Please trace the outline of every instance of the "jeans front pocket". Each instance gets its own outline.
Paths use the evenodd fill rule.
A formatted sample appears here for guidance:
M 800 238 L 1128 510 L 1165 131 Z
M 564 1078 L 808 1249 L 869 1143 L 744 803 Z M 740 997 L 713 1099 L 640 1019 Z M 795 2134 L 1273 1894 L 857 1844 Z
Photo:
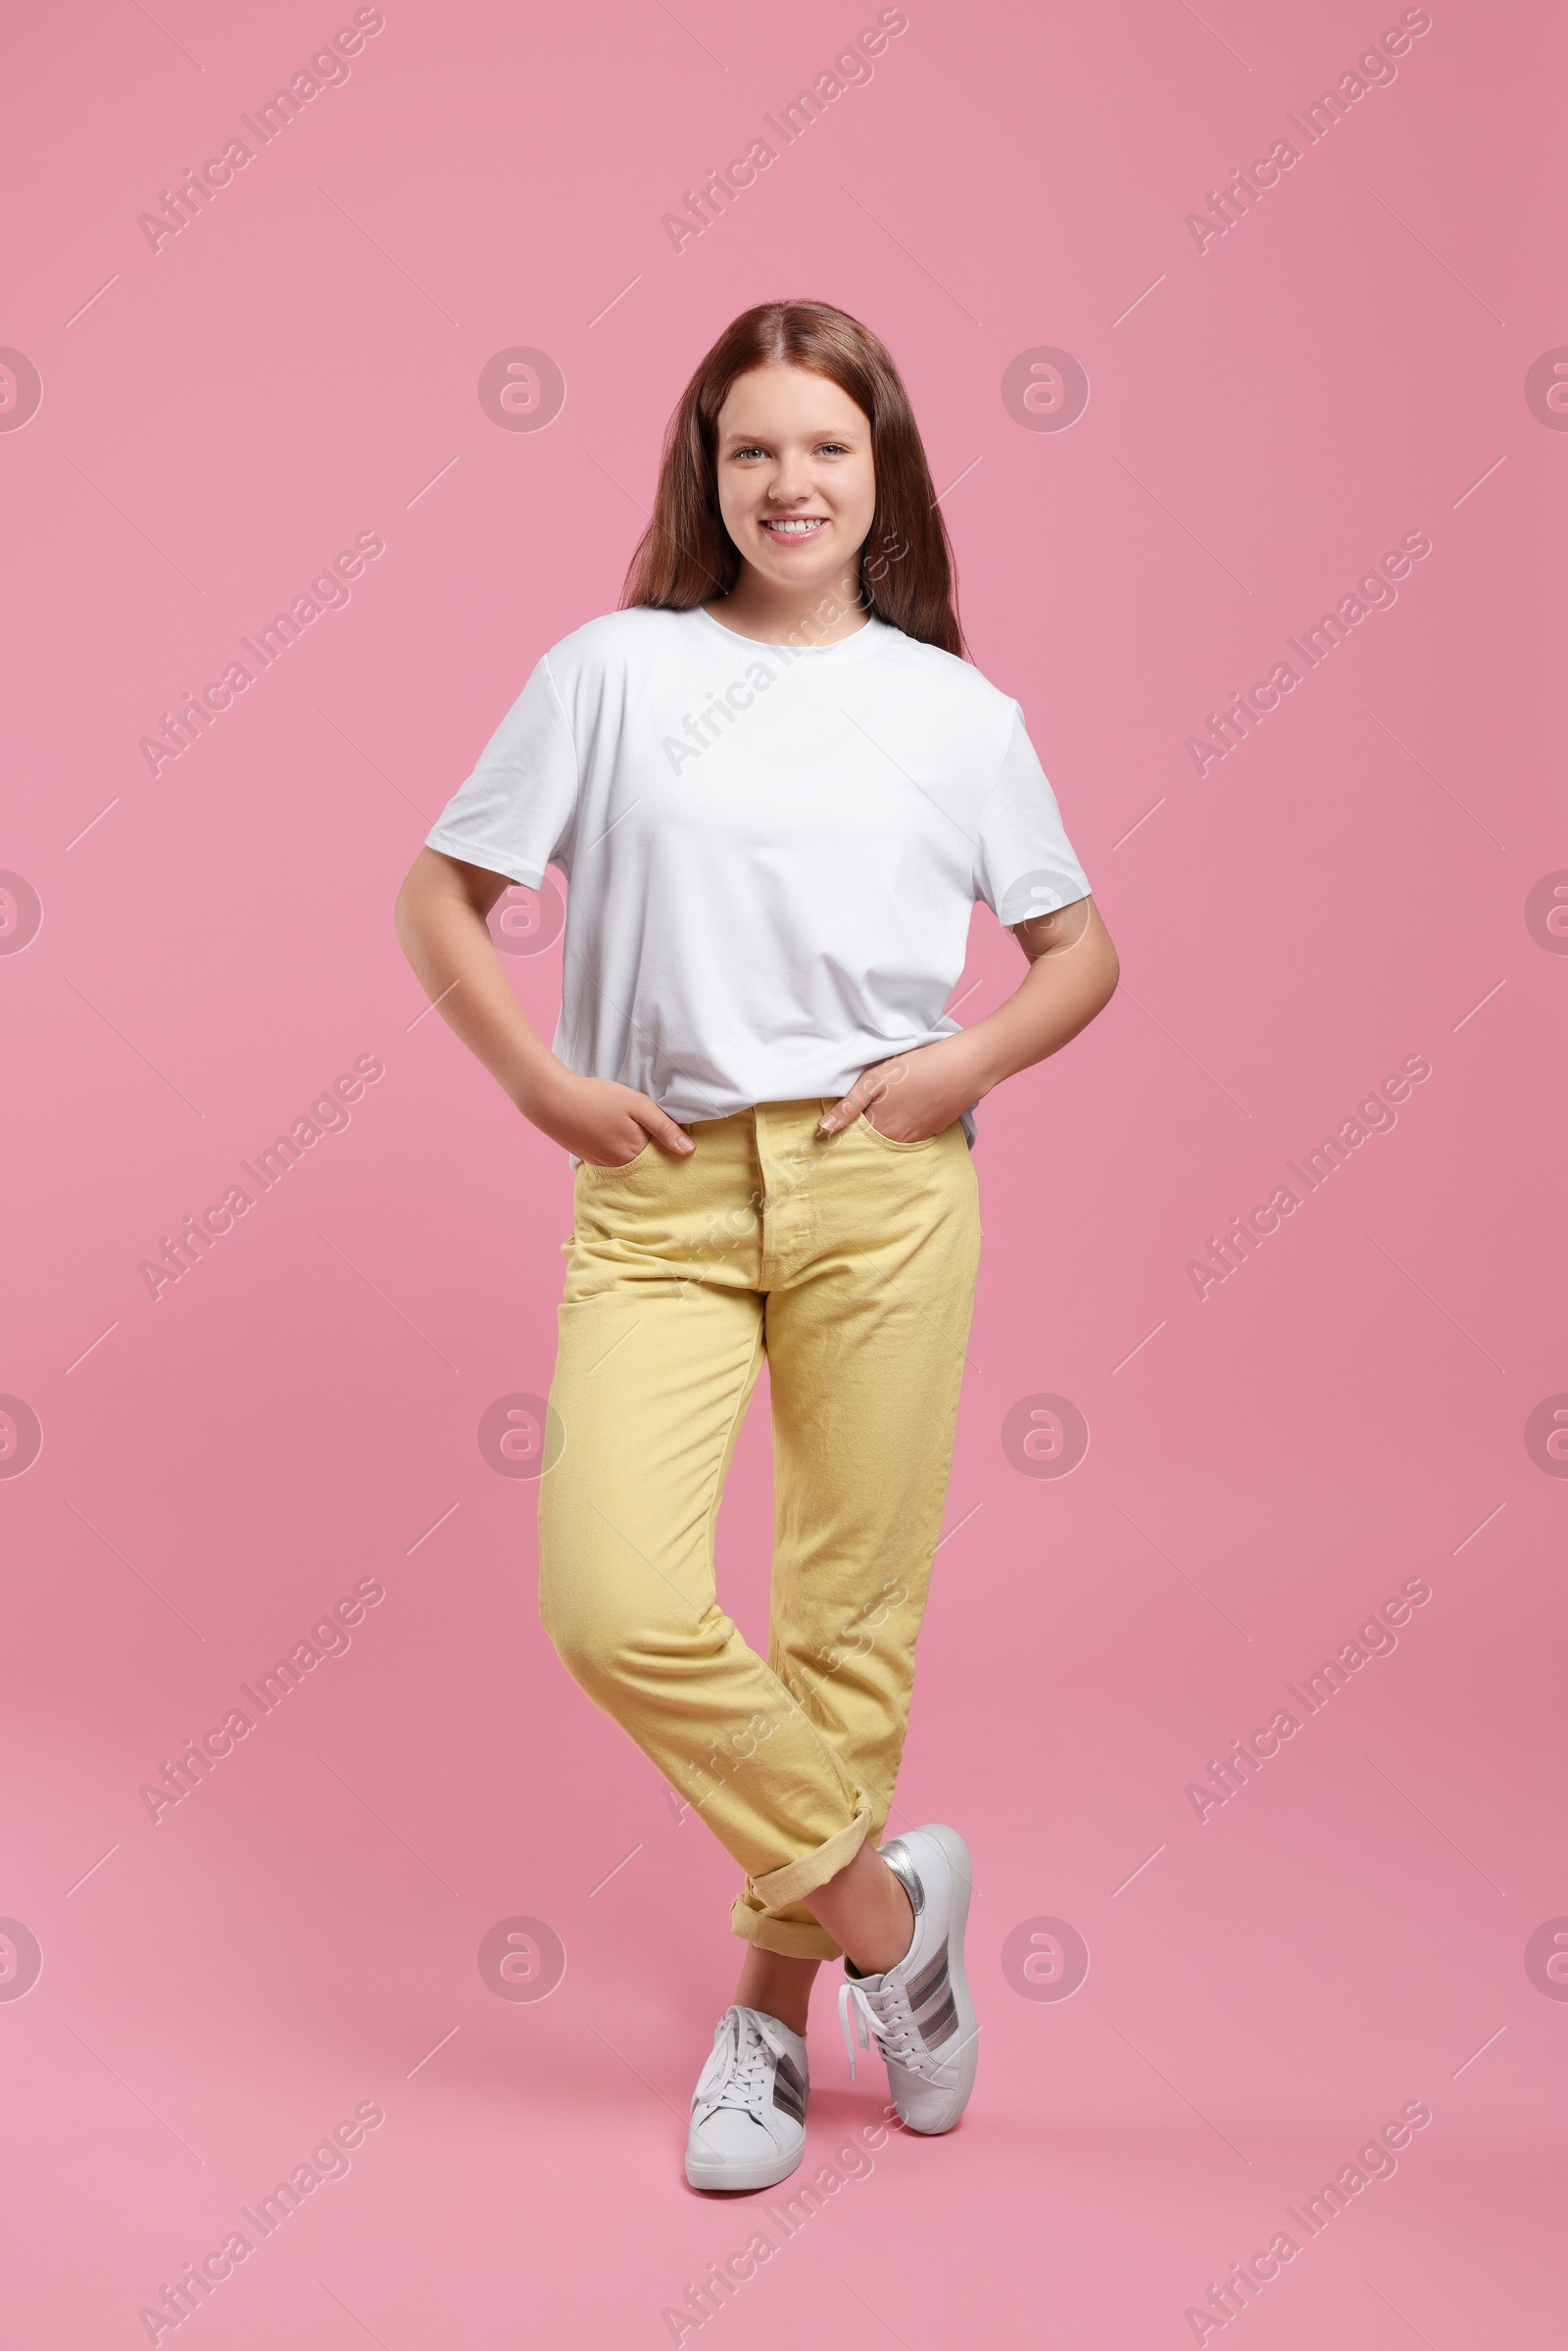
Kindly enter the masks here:
M 624 1175 L 639 1167 L 657 1148 L 650 1137 L 642 1148 L 628 1162 L 606 1165 L 597 1165 L 584 1160 L 580 1161 L 579 1172 L 592 1179 L 600 1179 Z
M 863 1112 L 849 1131 L 862 1129 L 876 1146 L 889 1152 L 902 1153 L 928 1151 L 933 1150 L 942 1142 L 943 1134 L 951 1130 L 943 1130 L 931 1137 L 907 1142 L 897 1141 L 881 1133 Z

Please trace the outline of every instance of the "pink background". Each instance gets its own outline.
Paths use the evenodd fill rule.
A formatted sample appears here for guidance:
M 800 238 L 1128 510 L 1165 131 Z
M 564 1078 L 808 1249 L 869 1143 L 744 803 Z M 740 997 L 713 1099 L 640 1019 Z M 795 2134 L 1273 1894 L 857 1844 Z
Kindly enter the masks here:
M 1525 374 L 1564 337 L 1553 16 L 1434 2 L 1432 30 L 1230 231 L 1200 252 L 1185 220 L 1399 17 L 1374 7 L 909 5 L 907 31 L 715 224 L 676 255 L 660 220 L 876 16 L 836 5 L 514 9 L 395 0 L 352 68 L 156 255 L 137 223 L 353 13 L 95 4 L 21 25 L 3 130 L 13 247 L 1 339 L 39 369 L 43 405 L 0 445 L 8 519 L 4 866 L 39 894 L 38 935 L 1 961 L 10 1174 L 2 1388 L 38 1416 L 42 1453 L 0 1491 L 7 1542 L 4 1913 L 38 1938 L 42 1976 L 1 2010 L 13 2351 L 146 2341 L 137 2314 L 363 2100 L 386 2122 L 201 2309 L 212 2347 L 662 2343 L 664 2310 L 762 2223 L 683 2186 L 681 2117 L 735 1967 L 729 1861 L 567 1680 L 536 1623 L 532 1484 L 497 1474 L 475 1439 L 487 1406 L 549 1384 L 568 1170 L 422 1007 L 389 921 L 400 875 L 543 648 L 614 602 L 675 394 L 720 324 L 759 298 L 818 295 L 866 318 L 906 369 L 956 544 L 974 658 L 1020 700 L 1124 961 L 1123 991 L 1091 1035 L 981 1109 L 986 1264 L 899 1813 L 957 1823 L 973 1844 L 980 2087 L 954 2138 L 893 2141 L 687 2343 L 1180 2345 L 1205 2293 L 1410 2100 L 1434 2120 L 1248 2310 L 1252 2349 L 1541 2341 L 1559 2229 L 1567 2009 L 1525 1946 L 1568 1906 L 1560 1831 L 1561 1463 L 1524 1441 L 1530 1412 L 1567 1387 L 1549 1142 L 1564 945 L 1525 904 L 1568 859 L 1548 733 L 1565 443 Z M 1198 1300 L 1185 1264 L 1410 1053 L 1433 1074 L 1243 1270 Z M 1199 778 L 1185 741 L 1410 530 L 1433 552 L 1244 745 Z M 154 1303 L 137 1265 L 362 1054 L 386 1072 L 283 1183 Z M 1245 1791 L 1200 1825 L 1186 1788 L 1411 1576 L 1433 1598 Z M 151 776 L 137 742 L 362 531 L 386 551 L 194 747 Z M 386 1597 L 285 1704 L 155 1826 L 137 1790 L 364 1577 Z M 760 1397 L 721 1522 L 722 1591 L 754 1639 L 763 1624 L 770 1472 Z M 548 430 L 500 430 L 475 392 L 484 364 L 513 345 L 548 352 L 568 389 Z M 851 2086 L 821 1985 L 808 2178 L 883 2101 L 879 2068 Z M 1092 390 L 1070 430 L 1025 430 L 1001 398 L 1004 369 L 1038 346 L 1070 351 Z M 560 1935 L 566 1974 L 543 2003 L 498 1998 L 476 1964 L 482 1936 L 520 1915 Z M 1023 1476 L 1001 1444 L 1007 1411 L 1041 1392 L 1071 1398 L 1092 1436 L 1072 1476 Z M 1070 1999 L 1026 1997 L 1007 1937 L 1064 1919 L 1092 1955 Z M 997 1003 L 1022 965 L 980 913 L 960 1017 Z M 508 963 L 531 1015 L 554 1019 L 560 946 Z

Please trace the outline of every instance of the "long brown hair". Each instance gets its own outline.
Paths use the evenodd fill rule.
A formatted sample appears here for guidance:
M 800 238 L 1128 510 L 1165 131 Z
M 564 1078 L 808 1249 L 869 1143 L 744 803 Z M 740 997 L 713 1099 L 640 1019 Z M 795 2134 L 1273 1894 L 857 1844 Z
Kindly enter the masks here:
M 665 438 L 653 517 L 629 566 L 620 606 L 687 610 L 730 592 L 743 560 L 721 521 L 714 464 L 717 417 L 734 380 L 753 369 L 770 366 L 801 367 L 833 381 L 870 420 L 877 499 L 870 530 L 859 554 L 859 599 L 866 609 L 911 637 L 962 658 L 965 651 L 957 612 L 952 550 L 908 396 L 891 357 L 879 339 L 853 317 L 818 301 L 788 301 L 759 305 L 734 319 L 697 367 L 671 418 Z

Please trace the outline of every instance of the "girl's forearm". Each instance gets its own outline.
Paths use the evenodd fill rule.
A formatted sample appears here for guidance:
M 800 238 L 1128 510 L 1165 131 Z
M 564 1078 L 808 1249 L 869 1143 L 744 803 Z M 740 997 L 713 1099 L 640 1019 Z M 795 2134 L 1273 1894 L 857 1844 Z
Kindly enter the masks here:
M 1074 944 L 1036 956 L 1018 989 L 1002 1005 L 964 1032 L 974 1051 L 976 1070 L 985 1091 L 1055 1053 L 1086 1027 L 1109 1002 L 1120 972 L 1112 942 L 1097 919 Z
M 482 914 L 458 892 L 406 886 L 396 908 L 397 935 L 416 977 L 446 1023 L 494 1077 L 521 1113 L 530 1118 L 564 1074 L 562 1065 L 530 1023 L 513 992 Z

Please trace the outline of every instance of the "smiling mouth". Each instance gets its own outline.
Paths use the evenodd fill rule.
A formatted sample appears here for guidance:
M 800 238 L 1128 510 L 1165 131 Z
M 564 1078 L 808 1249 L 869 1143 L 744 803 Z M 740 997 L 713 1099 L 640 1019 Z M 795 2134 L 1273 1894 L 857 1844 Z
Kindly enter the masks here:
M 789 518 L 764 518 L 760 526 L 766 535 L 785 543 L 798 543 L 812 538 L 827 525 L 827 517 L 793 517 Z

